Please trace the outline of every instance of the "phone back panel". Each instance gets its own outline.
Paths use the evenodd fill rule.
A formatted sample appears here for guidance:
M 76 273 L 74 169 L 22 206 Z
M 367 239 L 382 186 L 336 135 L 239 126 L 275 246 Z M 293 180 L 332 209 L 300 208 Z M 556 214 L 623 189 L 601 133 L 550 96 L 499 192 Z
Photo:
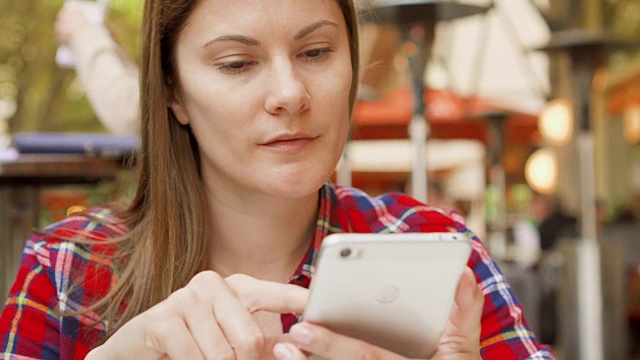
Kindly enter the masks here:
M 424 357 L 432 354 L 445 328 L 454 299 L 457 286 L 471 252 L 471 243 L 466 235 L 453 233 L 363 234 L 332 234 L 323 241 L 311 287 L 310 299 L 304 314 L 304 320 L 326 326 L 336 332 L 367 341 L 408 357 Z

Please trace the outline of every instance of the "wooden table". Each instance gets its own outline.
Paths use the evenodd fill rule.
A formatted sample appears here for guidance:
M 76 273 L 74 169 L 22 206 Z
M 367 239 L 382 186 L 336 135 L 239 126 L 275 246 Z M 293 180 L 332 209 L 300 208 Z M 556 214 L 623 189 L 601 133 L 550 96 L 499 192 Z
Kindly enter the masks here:
M 60 155 L 34 154 L 32 155 L 19 155 L 14 158 L 6 159 L 0 159 L 0 303 L 4 304 L 8 292 L 16 277 L 20 259 L 26 240 L 38 225 L 40 201 L 39 193 L 41 188 L 47 186 L 82 184 L 92 184 L 115 179 L 118 173 L 128 166 L 122 158 L 110 158 L 79 155 Z

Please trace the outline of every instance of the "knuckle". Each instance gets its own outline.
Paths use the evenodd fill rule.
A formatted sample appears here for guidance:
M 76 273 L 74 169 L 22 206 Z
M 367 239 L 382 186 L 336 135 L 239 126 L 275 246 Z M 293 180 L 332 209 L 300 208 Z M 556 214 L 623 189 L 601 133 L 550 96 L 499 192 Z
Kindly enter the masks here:
M 163 321 L 153 321 L 158 319 L 154 315 L 154 317 L 143 322 L 144 333 L 149 335 L 146 342 L 152 345 L 152 347 L 157 347 L 157 344 L 165 343 L 164 342 L 165 339 L 169 339 L 175 332 L 175 327 L 171 325 L 171 320 L 166 319 Z
M 180 289 L 179 289 L 174 292 L 167 298 L 166 305 L 174 309 L 179 309 L 183 308 L 187 304 L 191 303 L 197 299 L 197 291 L 190 287 L 185 287 Z
M 175 337 L 178 326 L 182 321 L 181 315 L 178 310 L 180 309 L 179 305 L 182 297 L 187 295 L 183 292 L 179 290 L 172 294 L 164 301 L 154 306 L 139 316 L 139 323 L 143 333 L 147 335 L 146 340 L 147 345 L 157 348 L 167 340 Z
M 220 283 L 223 279 L 218 273 L 213 271 L 208 270 L 200 272 L 193 276 L 189 284 L 193 284 L 195 286 L 199 287 L 214 284 Z
M 242 306 L 246 309 L 251 313 L 257 312 L 260 308 L 258 299 L 254 291 L 251 290 L 251 285 L 254 280 L 253 278 L 247 275 L 241 274 L 235 274 L 226 278 L 225 280 L 229 285 L 231 289 L 238 299 Z
M 252 314 L 260 310 L 260 307 L 258 301 L 255 297 L 252 296 L 239 294 L 237 299 L 241 302 L 240 303 L 248 312 Z
M 143 313 L 139 316 L 140 322 L 143 326 L 144 329 L 154 324 L 162 321 L 167 319 L 167 314 L 172 314 L 171 310 L 171 306 L 166 302 L 168 301 L 163 301 Z
M 233 274 L 224 279 L 231 285 L 235 287 L 239 287 L 242 288 L 248 285 L 252 278 L 249 276 L 245 274 Z

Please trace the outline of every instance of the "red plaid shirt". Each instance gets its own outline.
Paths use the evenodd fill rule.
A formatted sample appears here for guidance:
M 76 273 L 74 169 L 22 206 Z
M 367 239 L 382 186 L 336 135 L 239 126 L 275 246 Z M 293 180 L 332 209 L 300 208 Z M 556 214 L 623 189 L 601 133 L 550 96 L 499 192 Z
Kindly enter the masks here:
M 65 312 L 80 310 L 106 294 L 116 280 L 113 265 L 104 253 L 108 248 L 98 249 L 35 234 L 27 242 L 16 282 L 11 289 L 7 303 L 0 318 L 0 351 L 5 359 L 35 358 L 40 359 L 83 359 L 95 343 L 103 336 L 108 324 L 101 321 L 97 327 L 89 327 L 99 318 L 91 311 L 82 315 L 61 317 L 58 310 Z M 482 319 L 481 354 L 484 359 L 553 359 L 551 352 L 537 341 L 524 318 L 522 309 L 502 274 L 477 237 L 469 232 L 462 223 L 441 210 L 420 203 L 408 196 L 400 194 L 389 194 L 374 198 L 354 189 L 336 186 L 328 183 L 321 190 L 320 210 L 314 237 L 308 251 L 290 282 L 308 287 L 314 272 L 314 261 L 321 242 L 328 234 L 343 232 L 461 232 L 468 233 L 473 239 L 473 250 L 469 263 L 483 289 L 485 299 Z M 80 232 L 88 233 L 95 238 L 107 238 L 123 234 L 128 230 L 124 226 L 108 224 L 115 216 L 108 208 L 98 208 L 91 212 L 97 219 L 89 219 L 83 216 L 71 216 L 45 230 L 50 233 L 67 236 Z M 281 319 L 285 333 L 297 319 L 293 314 L 284 314 Z

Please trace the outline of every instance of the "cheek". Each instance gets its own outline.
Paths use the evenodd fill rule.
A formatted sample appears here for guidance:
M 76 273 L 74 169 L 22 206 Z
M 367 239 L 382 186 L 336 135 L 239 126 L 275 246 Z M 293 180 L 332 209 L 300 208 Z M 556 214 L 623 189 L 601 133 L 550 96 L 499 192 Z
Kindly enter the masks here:
M 203 91 L 196 95 L 191 95 L 190 100 L 186 108 L 190 119 L 190 125 L 194 135 L 201 149 L 207 157 L 212 156 L 211 152 L 218 153 L 230 151 L 233 144 L 241 143 L 238 139 L 238 128 L 244 127 L 239 121 L 238 110 L 237 106 L 231 105 L 229 100 L 215 95 L 204 96 L 203 94 L 212 93 Z
M 326 100 L 321 111 L 326 111 L 334 116 L 347 117 L 349 116 L 349 97 L 351 89 L 351 68 L 344 67 L 336 71 L 333 71 L 331 77 L 324 77 L 320 82 L 322 89 L 322 98 Z
M 198 137 L 223 136 L 237 128 L 243 126 L 242 121 L 245 117 L 241 115 L 247 107 L 246 104 L 248 100 L 241 91 L 231 90 L 221 82 L 209 81 L 205 81 L 200 77 L 196 76 L 187 80 L 189 85 L 185 92 L 185 107 L 192 125 L 196 131 L 200 133 Z

